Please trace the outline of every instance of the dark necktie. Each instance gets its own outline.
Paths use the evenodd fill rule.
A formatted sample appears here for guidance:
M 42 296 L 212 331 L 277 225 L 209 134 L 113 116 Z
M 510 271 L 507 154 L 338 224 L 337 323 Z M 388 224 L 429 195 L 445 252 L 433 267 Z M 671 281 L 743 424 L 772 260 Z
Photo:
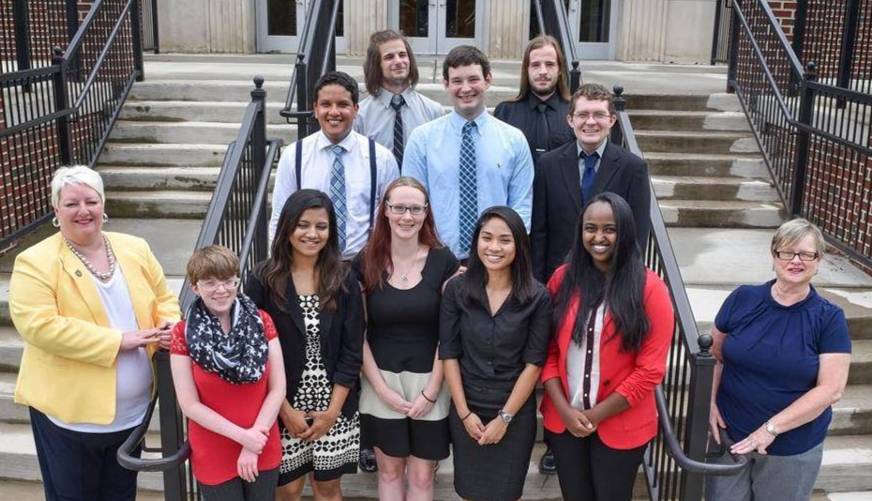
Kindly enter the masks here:
M 536 107 L 538 113 L 535 123 L 535 138 L 533 146 L 533 153 L 535 154 L 537 150 L 547 151 L 549 147 L 550 130 L 546 112 L 548 107 L 546 103 L 540 102 Z
M 390 105 L 395 110 L 395 117 L 393 137 L 393 147 L 392 151 L 396 159 L 399 168 L 402 168 L 403 153 L 404 147 L 404 133 L 403 122 L 401 112 L 401 108 L 406 103 L 402 95 L 397 94 L 392 97 Z
M 582 204 L 583 205 L 589 201 L 593 194 L 595 177 L 596 175 L 595 167 L 599 157 L 599 153 L 595 152 L 589 155 L 582 151 L 581 156 L 584 162 L 584 168 L 581 182 Z
M 459 232 L 458 245 L 461 252 L 470 252 L 472 235 L 478 215 L 477 184 L 475 145 L 473 134 L 477 127 L 475 122 L 470 121 L 463 125 L 459 167 L 459 217 L 458 226 Z

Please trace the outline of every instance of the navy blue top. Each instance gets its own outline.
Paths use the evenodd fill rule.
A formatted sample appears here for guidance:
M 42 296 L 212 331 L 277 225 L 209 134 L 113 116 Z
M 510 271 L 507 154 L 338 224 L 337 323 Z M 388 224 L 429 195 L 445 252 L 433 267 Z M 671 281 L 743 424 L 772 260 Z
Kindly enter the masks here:
M 717 404 L 727 426 L 727 433 L 733 441 L 742 440 L 815 386 L 817 382 L 820 353 L 851 353 L 851 344 L 846 320 L 842 309 L 818 295 L 813 286 L 807 298 L 791 306 L 782 306 L 770 296 L 773 280 L 761 285 L 743 285 L 732 292 L 722 306 L 715 320 L 716 329 L 727 334 L 723 346 L 724 367 L 717 395 Z M 831 408 L 827 408 L 820 416 L 808 423 L 779 435 L 767 449 L 768 454 L 779 456 L 799 454 L 816 446 L 824 440 L 831 417 Z

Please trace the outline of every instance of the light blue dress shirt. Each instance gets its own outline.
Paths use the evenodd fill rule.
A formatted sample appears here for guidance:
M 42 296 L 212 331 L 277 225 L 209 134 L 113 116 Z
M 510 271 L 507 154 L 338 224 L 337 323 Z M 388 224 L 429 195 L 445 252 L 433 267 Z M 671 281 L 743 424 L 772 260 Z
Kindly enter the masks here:
M 412 133 L 405 148 L 402 171 L 404 175 L 416 178 L 427 188 L 439 237 L 459 259 L 469 258 L 470 248 L 459 249 L 459 159 L 463 126 L 467 120 L 454 112 L 417 127 Z M 519 214 L 529 233 L 530 225 L 534 171 L 533 162 L 526 138 L 520 130 L 491 116 L 486 110 L 474 119 L 477 127 L 475 140 L 478 206 L 479 211 L 497 205 L 509 206 Z

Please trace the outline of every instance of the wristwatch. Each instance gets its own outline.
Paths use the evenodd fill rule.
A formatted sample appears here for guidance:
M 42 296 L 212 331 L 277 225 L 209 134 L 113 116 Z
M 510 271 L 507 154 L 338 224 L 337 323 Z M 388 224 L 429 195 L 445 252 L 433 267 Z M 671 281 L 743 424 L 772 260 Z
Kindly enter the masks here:
M 765 427 L 766 431 L 774 437 L 778 437 L 779 433 L 771 422 L 772 421 L 768 421 L 765 423 Z
M 498 413 L 498 415 L 502 421 L 506 424 L 509 424 L 512 420 L 514 416 L 513 415 L 506 412 L 502 409 L 500 409 Z

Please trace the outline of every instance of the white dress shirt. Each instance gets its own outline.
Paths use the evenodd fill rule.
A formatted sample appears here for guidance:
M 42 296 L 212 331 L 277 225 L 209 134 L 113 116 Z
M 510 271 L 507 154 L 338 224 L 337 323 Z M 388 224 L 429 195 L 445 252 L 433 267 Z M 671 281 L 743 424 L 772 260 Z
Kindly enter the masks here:
M 590 388 L 589 401 L 592 407 L 596 405 L 600 380 L 600 348 L 605 312 L 602 302 L 593 314 L 595 317 L 593 346 L 587 346 L 586 337 L 586 327 L 583 331 L 584 336 L 580 345 L 570 340 L 567 356 L 567 382 L 569 386 L 570 405 L 577 410 L 588 410 L 584 405 L 583 378 L 586 374 L 586 352 L 592 349 L 592 362 L 589 374 L 590 380 Z
M 393 133 L 396 114 L 391 106 L 391 100 L 394 94 L 383 89 L 377 96 L 367 96 L 361 103 L 354 125 L 354 130 L 371 138 L 392 151 L 393 145 Z M 443 106 L 435 101 L 419 93 L 409 86 L 401 93 L 406 103 L 401 109 L 403 124 L 404 145 L 407 144 L 412 131 L 421 124 L 426 123 L 445 114 Z
M 346 151 L 341 158 L 345 171 L 345 186 L 348 216 L 346 224 L 346 247 L 342 257 L 349 260 L 361 249 L 368 239 L 370 227 L 370 194 L 371 188 L 368 138 L 351 130 L 346 137 L 338 143 Z M 333 144 L 321 130 L 302 140 L 301 177 L 301 188 L 319 190 L 328 194 L 334 155 L 330 148 Z M 283 149 L 277 170 L 272 200 L 272 213 L 269 226 L 270 241 L 274 236 L 284 202 L 298 189 L 295 170 L 295 158 L 296 142 Z M 399 176 L 399 170 L 392 153 L 382 145 L 376 143 L 376 198 L 374 205 L 376 210 L 388 184 Z

